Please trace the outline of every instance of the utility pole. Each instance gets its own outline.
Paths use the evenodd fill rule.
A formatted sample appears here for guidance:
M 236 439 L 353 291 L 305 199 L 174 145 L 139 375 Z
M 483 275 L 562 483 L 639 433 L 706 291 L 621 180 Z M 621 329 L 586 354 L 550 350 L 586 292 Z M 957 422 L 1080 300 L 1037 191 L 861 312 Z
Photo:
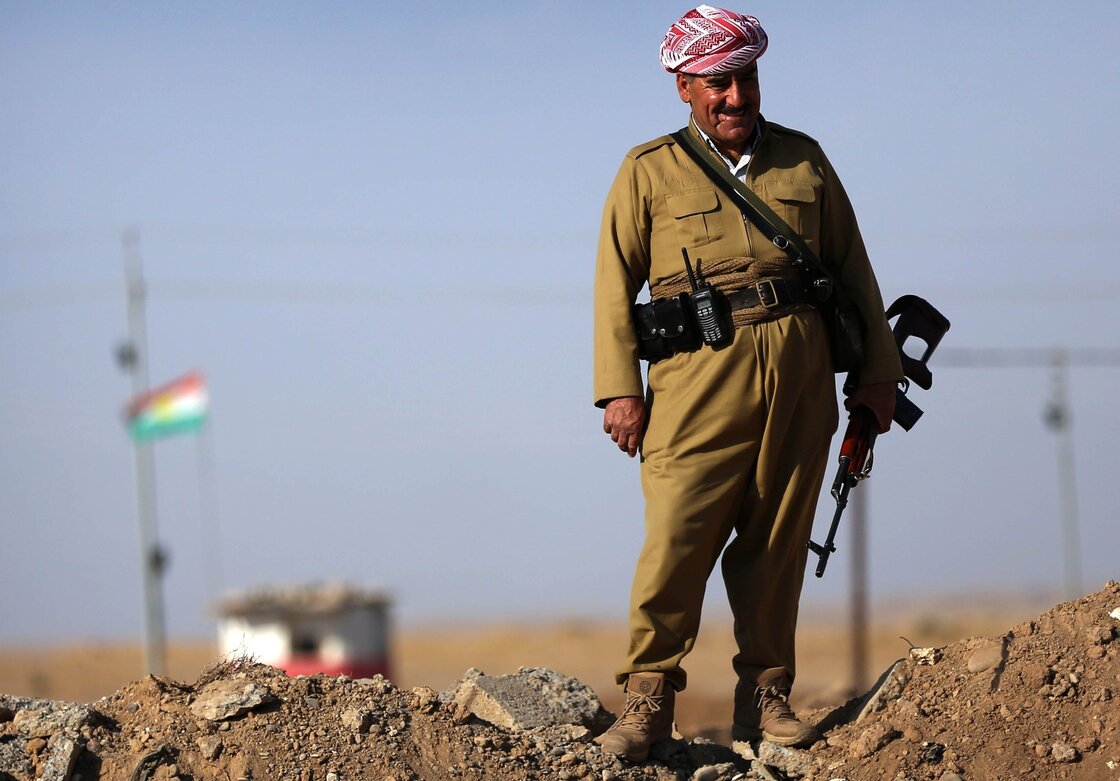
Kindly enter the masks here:
M 1081 596 L 1081 563 L 1072 427 L 1069 397 L 1069 366 L 1104 368 L 1120 367 L 1120 348 L 1006 348 L 947 348 L 939 355 L 939 365 L 969 368 L 1050 368 L 1052 373 L 1052 395 L 1044 410 L 1044 421 L 1059 437 L 1057 456 L 1058 479 L 1062 518 L 1063 572 L 1064 590 L 1069 600 Z
M 134 446 L 144 602 L 144 630 L 143 665 L 146 674 L 163 674 L 165 649 L 164 614 L 161 581 L 166 560 L 157 542 L 156 522 L 155 462 L 152 442 L 134 440 Z M 130 374 L 133 399 L 143 395 L 149 390 L 146 336 L 145 291 L 139 245 L 139 231 L 134 227 L 129 227 L 121 234 L 126 286 L 129 340 L 117 350 L 118 364 Z
M 851 542 L 850 598 L 849 611 L 851 637 L 851 690 L 858 694 L 866 691 L 868 684 L 868 646 L 867 527 L 868 484 L 863 485 L 851 492 L 849 503 L 851 510 L 850 528 Z
M 1064 578 L 1066 599 L 1074 599 L 1082 595 L 1080 543 L 1071 413 L 1069 404 L 1068 379 L 1069 356 L 1066 350 L 1058 348 L 1053 351 L 1052 364 L 1052 395 L 1044 413 L 1045 421 L 1058 437 L 1057 459 L 1062 512 Z

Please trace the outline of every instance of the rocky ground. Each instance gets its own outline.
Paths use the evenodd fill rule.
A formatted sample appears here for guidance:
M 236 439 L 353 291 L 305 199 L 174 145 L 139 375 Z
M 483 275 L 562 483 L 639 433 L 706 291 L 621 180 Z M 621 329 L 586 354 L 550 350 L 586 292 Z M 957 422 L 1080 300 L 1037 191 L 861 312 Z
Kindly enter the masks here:
M 513 676 L 489 676 L 470 670 L 456 686 L 441 694 L 423 687 L 403 691 L 382 679 L 353 680 L 320 676 L 289 678 L 272 668 L 242 660 L 224 662 L 189 684 L 149 676 L 89 705 L 0 696 L 0 779 L 163 781 L 274 779 L 278 781 L 388 781 L 580 779 L 599 781 L 731 781 L 735 779 L 954 781 L 958 779 L 1120 781 L 1120 640 L 1120 583 L 1114 581 L 1095 594 L 1061 605 L 998 636 L 970 638 L 942 648 L 916 649 L 885 673 L 871 693 L 840 708 L 802 712 L 826 732 L 826 740 L 807 751 L 786 750 L 769 744 L 725 746 L 703 738 L 662 742 L 644 764 L 628 765 L 600 752 L 590 739 L 610 721 L 592 691 L 578 681 L 548 670 L 525 669 Z

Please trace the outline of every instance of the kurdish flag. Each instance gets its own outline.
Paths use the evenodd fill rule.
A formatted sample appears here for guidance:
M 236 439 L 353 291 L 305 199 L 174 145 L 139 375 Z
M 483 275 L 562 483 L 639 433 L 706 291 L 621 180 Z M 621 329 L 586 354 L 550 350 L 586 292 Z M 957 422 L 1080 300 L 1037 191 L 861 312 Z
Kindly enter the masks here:
M 145 441 L 163 436 L 198 430 L 205 423 L 208 401 L 204 376 L 199 372 L 191 372 L 165 385 L 135 397 L 128 405 L 126 412 L 126 420 L 129 431 L 134 440 Z

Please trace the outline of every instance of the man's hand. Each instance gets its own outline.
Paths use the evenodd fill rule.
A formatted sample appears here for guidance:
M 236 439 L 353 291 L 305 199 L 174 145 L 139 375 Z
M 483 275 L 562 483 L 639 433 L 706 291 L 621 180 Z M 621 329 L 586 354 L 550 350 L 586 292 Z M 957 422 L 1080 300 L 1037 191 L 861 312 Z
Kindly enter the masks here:
M 844 405 L 847 410 L 851 411 L 861 406 L 868 408 L 874 415 L 879 429 L 878 433 L 885 433 L 890 428 L 895 406 L 897 385 L 893 382 L 873 383 L 859 386 L 852 394 L 845 399 Z
M 643 398 L 637 396 L 616 397 L 605 405 L 603 429 L 618 446 L 620 450 L 632 457 L 636 455 L 643 436 L 646 419 L 646 411 Z

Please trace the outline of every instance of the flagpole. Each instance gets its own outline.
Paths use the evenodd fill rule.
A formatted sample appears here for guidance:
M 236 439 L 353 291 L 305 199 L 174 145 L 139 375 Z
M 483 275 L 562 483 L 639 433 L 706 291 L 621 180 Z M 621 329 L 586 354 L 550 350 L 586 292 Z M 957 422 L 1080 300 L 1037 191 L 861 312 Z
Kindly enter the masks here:
M 165 560 L 157 541 L 156 518 L 155 465 L 152 441 L 134 439 L 138 514 L 142 564 L 142 577 L 144 597 L 144 631 L 143 662 L 145 674 L 163 674 L 165 646 L 164 631 L 164 613 L 161 581 Z M 118 353 L 120 364 L 130 373 L 133 399 L 148 392 L 149 384 L 146 337 L 145 290 L 139 246 L 139 231 L 134 227 L 129 227 L 122 233 L 122 241 L 128 310 L 129 344 Z

